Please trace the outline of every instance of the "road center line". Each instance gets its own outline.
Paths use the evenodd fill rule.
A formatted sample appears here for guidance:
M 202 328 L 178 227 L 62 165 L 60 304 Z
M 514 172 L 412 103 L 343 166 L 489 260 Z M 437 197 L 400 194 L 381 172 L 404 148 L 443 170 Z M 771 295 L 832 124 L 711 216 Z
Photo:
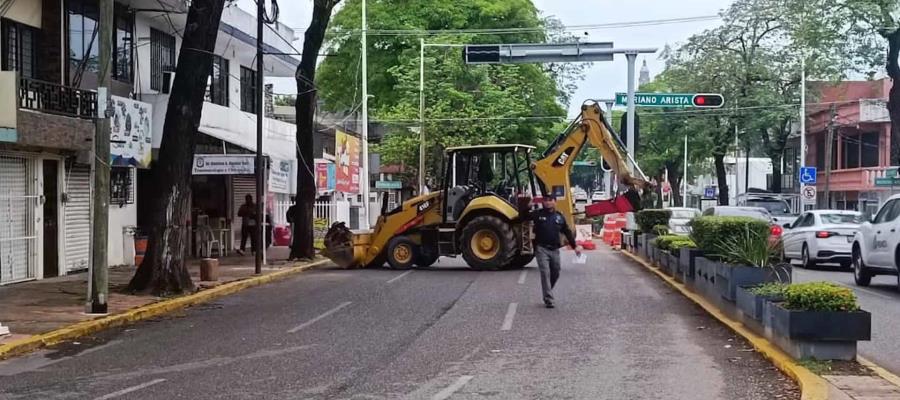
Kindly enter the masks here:
M 396 281 L 401 279 L 409 274 L 413 272 L 413 270 L 409 270 L 409 271 L 403 273 L 387 281 L 386 284 L 390 284 Z
M 457 391 L 467 384 L 474 377 L 469 375 L 464 375 L 459 378 L 451 385 L 445 388 L 433 396 L 431 400 L 445 400 L 451 396 Z
M 518 280 L 518 284 L 524 284 L 525 282 L 528 270 L 527 269 L 523 269 Z
M 328 311 L 314 318 L 287 331 L 289 333 L 294 333 L 307 327 L 322 319 L 323 319 L 331 315 L 352 304 L 352 302 L 344 302 Z
M 111 399 L 117 397 L 140 390 L 159 383 L 166 381 L 166 379 L 160 378 L 138 385 L 126 388 L 119 391 L 108 394 L 101 397 L 96 398 L 95 400 L 104 400 Z
M 517 309 L 518 303 L 514 302 L 510 303 L 501 328 L 502 331 L 506 331 L 511 330 L 516 311 Z

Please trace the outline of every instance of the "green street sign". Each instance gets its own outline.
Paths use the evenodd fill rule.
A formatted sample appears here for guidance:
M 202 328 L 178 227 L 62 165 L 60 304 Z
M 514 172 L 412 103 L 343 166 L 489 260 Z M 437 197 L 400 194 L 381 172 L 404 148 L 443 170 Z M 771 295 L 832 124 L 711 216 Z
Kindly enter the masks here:
M 382 181 L 380 180 L 375 182 L 375 185 L 376 189 L 401 189 L 402 187 L 402 182 L 400 181 Z
M 875 178 L 874 182 L 875 186 L 881 187 L 900 186 L 900 178 L 892 177 L 878 177 L 880 178 Z
M 635 93 L 635 106 L 642 107 L 684 107 L 707 108 L 721 108 L 724 104 L 724 99 L 721 94 L 691 93 Z M 617 105 L 627 105 L 627 93 L 616 93 L 615 101 Z
M 585 161 L 576 161 L 572 164 L 575 166 L 595 166 L 597 165 L 596 161 L 592 161 L 589 160 Z
M 885 170 L 885 177 L 888 178 L 897 178 L 898 176 L 898 167 L 893 167 Z

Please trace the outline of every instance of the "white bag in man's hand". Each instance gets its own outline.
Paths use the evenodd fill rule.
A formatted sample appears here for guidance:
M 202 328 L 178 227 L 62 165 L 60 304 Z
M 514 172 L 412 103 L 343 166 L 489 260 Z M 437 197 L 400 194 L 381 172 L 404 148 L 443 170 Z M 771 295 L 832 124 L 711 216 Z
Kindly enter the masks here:
M 586 264 L 587 258 L 585 253 L 581 251 L 581 253 L 575 255 L 573 259 L 573 263 L 576 264 Z

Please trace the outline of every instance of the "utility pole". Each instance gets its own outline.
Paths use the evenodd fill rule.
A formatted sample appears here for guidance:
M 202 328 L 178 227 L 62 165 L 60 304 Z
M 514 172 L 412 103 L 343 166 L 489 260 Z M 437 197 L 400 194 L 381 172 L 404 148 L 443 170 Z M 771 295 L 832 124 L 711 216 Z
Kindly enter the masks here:
M 687 182 L 688 178 L 688 137 L 689 136 L 685 135 L 684 140 L 684 160 L 683 171 L 682 188 L 683 186 L 682 195 L 682 206 L 687 207 L 688 186 Z
M 830 177 L 831 171 L 834 166 L 832 165 L 833 153 L 833 145 L 835 130 L 836 107 L 833 102 L 830 107 L 830 117 L 827 132 L 827 137 L 825 145 L 826 159 L 825 181 L 824 192 L 825 209 L 829 209 L 831 207 L 830 198 Z
M 637 157 L 635 153 L 635 97 L 635 64 L 637 52 L 625 52 L 628 67 L 627 76 L 628 81 L 627 86 L 627 131 L 626 146 L 629 154 L 636 159 Z
M 265 4 L 264 0 L 257 0 L 257 15 L 256 66 L 257 70 L 256 77 L 256 114 L 257 120 L 255 169 L 256 175 L 256 181 L 257 221 L 255 234 L 257 245 L 255 255 L 254 271 L 257 275 L 261 274 L 265 244 L 266 221 L 265 214 L 265 173 L 267 169 L 264 163 L 263 150 L 263 121 L 264 115 L 263 96 L 263 75 L 264 71 L 263 52 L 263 44 Z
M 108 236 L 108 217 L 110 166 L 110 123 L 109 114 L 112 47 L 113 21 L 113 0 L 99 0 L 99 62 L 97 115 L 95 121 L 94 152 L 91 162 L 93 172 L 91 238 L 91 266 L 89 271 L 88 298 L 85 311 L 90 314 L 106 314 L 108 295 L 108 260 L 107 256 Z
M 370 201 L 369 196 L 370 182 L 368 146 L 368 99 L 367 76 L 367 29 L 366 0 L 362 0 L 361 13 L 362 26 L 361 45 L 361 64 L 362 86 L 362 127 L 361 131 L 362 141 L 362 177 L 360 177 L 362 182 L 364 217 L 362 225 L 362 229 L 369 229 L 370 225 Z
M 419 195 L 423 194 L 425 169 L 425 147 L 424 109 L 425 105 L 424 96 L 424 52 L 425 46 L 424 39 L 420 37 L 420 63 L 419 108 L 419 121 L 420 119 L 419 134 L 420 138 L 419 151 L 418 189 Z M 454 174 L 456 173 L 454 169 Z

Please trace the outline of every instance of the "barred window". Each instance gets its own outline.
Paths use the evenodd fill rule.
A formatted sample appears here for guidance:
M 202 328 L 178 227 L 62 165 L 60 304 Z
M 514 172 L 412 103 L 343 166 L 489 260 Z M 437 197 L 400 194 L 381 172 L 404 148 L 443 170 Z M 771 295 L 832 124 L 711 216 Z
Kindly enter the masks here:
M 257 101 L 258 95 L 256 85 L 257 76 L 256 71 L 242 66 L 241 69 L 241 110 L 247 112 L 252 113 L 256 113 Z
M 173 72 L 176 66 L 175 45 L 175 37 L 158 30 L 151 28 L 150 36 L 151 40 L 150 44 L 151 48 L 151 79 L 150 86 L 152 90 L 163 91 L 163 74 L 166 72 Z
M 135 168 L 125 167 L 113 167 L 110 171 L 110 203 L 121 206 L 134 203 L 134 182 Z
M 228 108 L 229 102 L 228 92 L 229 88 L 229 61 L 221 56 L 213 55 L 212 70 L 209 79 L 209 86 L 207 91 L 205 100 Z

